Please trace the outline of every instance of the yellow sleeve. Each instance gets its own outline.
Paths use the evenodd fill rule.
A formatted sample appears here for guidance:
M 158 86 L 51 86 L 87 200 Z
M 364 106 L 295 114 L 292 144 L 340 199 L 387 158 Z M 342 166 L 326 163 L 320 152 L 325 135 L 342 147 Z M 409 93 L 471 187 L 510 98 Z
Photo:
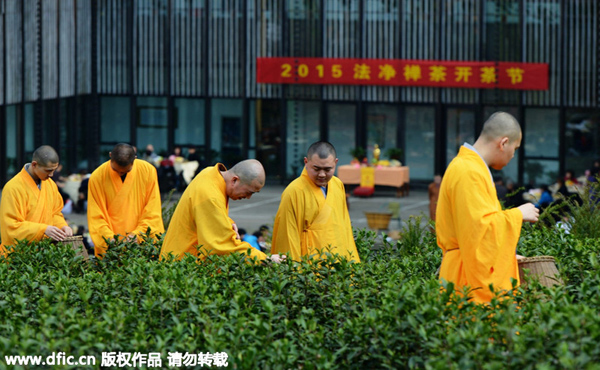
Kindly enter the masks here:
M 511 288 L 505 285 L 514 271 L 512 267 L 516 262 L 516 247 L 520 234 L 522 223 L 522 213 L 519 209 L 502 210 L 497 199 L 492 198 L 485 187 L 487 173 L 483 174 L 479 172 L 471 171 L 457 179 L 452 217 L 456 222 L 458 243 L 464 264 L 464 270 L 471 287 L 483 287 L 485 291 L 492 282 L 496 288 Z
M 88 226 L 92 240 L 94 244 L 95 252 L 97 256 L 106 252 L 107 248 L 104 238 L 110 239 L 114 237 L 115 233 L 110 226 L 106 197 L 103 188 L 103 184 L 99 183 L 99 179 L 102 179 L 101 175 L 97 177 L 91 176 L 88 185 Z
M 221 201 L 211 198 L 194 206 L 193 210 L 197 231 L 198 243 L 201 248 L 201 253 L 224 255 L 234 253 L 245 253 L 252 257 L 257 257 L 260 261 L 267 258 L 266 254 L 253 248 L 250 244 L 239 240 L 231 224 L 231 220 L 227 214 L 227 209 L 220 205 Z
M 2 198 L 0 204 L 0 220 L 2 224 L 2 245 L 14 245 L 19 240 L 37 241 L 43 238 L 48 225 L 43 223 L 34 222 L 27 220 L 28 204 L 27 194 L 25 189 L 5 188 L 2 194 Z
M 302 243 L 301 239 L 303 230 L 304 208 L 298 204 L 297 193 L 286 189 L 283 194 L 276 217 L 273 232 L 271 253 L 275 254 L 279 253 L 284 254 L 288 253 L 292 259 L 297 261 L 302 258 Z
M 141 234 L 145 234 L 148 228 L 150 228 L 152 235 L 164 233 L 164 226 L 162 216 L 162 211 L 161 198 L 158 184 L 157 173 L 155 169 L 152 170 L 149 175 L 150 179 L 146 181 L 146 201 L 138 225 L 133 233 L 138 235 Z

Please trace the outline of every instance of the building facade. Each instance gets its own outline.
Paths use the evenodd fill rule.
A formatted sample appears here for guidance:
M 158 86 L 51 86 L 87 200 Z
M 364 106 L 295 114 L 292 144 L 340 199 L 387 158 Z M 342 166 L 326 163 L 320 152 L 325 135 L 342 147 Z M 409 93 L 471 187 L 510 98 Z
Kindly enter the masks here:
M 600 111 L 598 70 L 599 6 L 596 0 L 11 0 L 0 0 L 0 182 L 1 186 L 28 161 L 34 148 L 45 143 L 56 147 L 68 172 L 93 169 L 108 158 L 108 152 L 117 142 L 129 142 L 141 148 L 152 143 L 158 153 L 170 154 L 175 146 L 196 146 L 208 163 L 218 160 L 230 165 L 243 158 L 256 158 L 264 164 L 269 178 L 284 182 L 298 174 L 307 145 L 319 139 L 329 140 L 336 146 L 341 165 L 351 161 L 351 148 L 380 146 L 384 155 L 389 148 L 401 148 L 413 181 L 430 181 L 434 174 L 443 171 L 463 142 L 473 143 L 485 118 L 499 109 L 515 114 L 523 126 L 523 147 L 501 175 L 522 183 L 550 183 L 568 168 L 581 175 L 600 155 Z M 260 84 L 256 82 L 256 57 L 305 57 L 537 62 L 549 64 L 549 90 L 542 91 L 463 89 L 455 88 Z

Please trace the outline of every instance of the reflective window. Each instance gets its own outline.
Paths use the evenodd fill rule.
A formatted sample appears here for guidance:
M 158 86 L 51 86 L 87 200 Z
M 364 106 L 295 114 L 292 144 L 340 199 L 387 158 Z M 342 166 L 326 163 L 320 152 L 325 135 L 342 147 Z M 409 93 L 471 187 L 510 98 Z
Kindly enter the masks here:
M 18 172 L 19 172 L 23 164 L 17 163 L 17 142 L 18 138 L 17 134 L 18 122 L 18 105 L 6 106 L 5 112 L 6 122 L 6 136 L 4 140 L 5 144 L 6 160 L 6 179 L 9 180 Z M 28 158 L 27 161 L 32 160 Z
M 130 99 L 125 97 L 101 97 L 101 142 L 112 142 L 116 143 L 121 142 L 129 143 L 131 141 L 130 136 Z
M 154 148 L 154 153 L 164 157 L 168 155 L 167 151 L 168 147 L 167 139 L 168 137 L 168 115 L 167 98 L 161 97 L 138 97 L 136 107 L 137 146 L 139 151 L 144 149 L 148 144 L 152 144 Z
M 294 178 L 300 175 L 304 167 L 303 159 L 309 146 L 320 139 L 319 134 L 319 119 L 320 102 L 296 101 L 287 101 L 287 115 L 286 162 L 286 174 L 289 179 Z
M 397 147 L 398 108 L 393 105 L 369 105 L 367 108 L 367 116 L 366 120 L 367 128 L 367 153 L 372 154 L 373 153 L 374 145 L 377 144 L 381 150 L 380 159 L 389 159 L 386 153 L 387 150 Z M 370 154 L 368 158 L 372 159 Z
M 251 103 L 254 108 L 250 110 L 255 114 L 250 116 L 251 121 L 249 134 L 250 138 L 250 145 L 255 147 L 254 157 L 261 162 L 265 169 L 267 177 L 280 177 L 281 163 L 281 127 L 282 123 L 281 108 L 281 102 L 278 100 L 264 100 L 260 99 Z
M 591 110 L 572 109 L 566 111 L 566 122 L 565 141 L 566 151 L 565 166 L 566 170 L 573 170 L 576 176 L 581 176 L 585 174 L 585 171 L 593 167 L 593 162 L 600 158 L 600 112 Z
M 338 104 L 330 103 L 328 106 L 328 134 L 329 142 L 335 147 L 339 161 L 338 165 L 345 165 L 350 163 L 353 157 L 350 153 L 352 149 L 356 147 L 356 106 L 352 104 Z
M 457 154 L 461 146 L 465 143 L 474 144 L 475 140 L 475 114 L 472 109 L 454 108 L 449 108 L 447 111 L 447 142 L 446 165 L 448 165 Z
M 205 101 L 200 99 L 175 99 L 174 101 L 176 126 L 175 129 L 175 145 L 186 146 L 192 145 L 199 146 L 205 146 Z
M 229 168 L 244 158 L 242 154 L 243 144 L 242 131 L 243 103 L 241 99 L 215 99 L 211 101 L 211 148 L 219 153 L 217 160 L 223 163 Z M 207 163 L 207 165 L 212 165 L 215 163 Z
M 402 164 L 410 167 L 410 179 L 433 180 L 434 172 L 435 136 L 435 110 L 433 107 L 419 106 L 407 106 L 404 110 L 405 144 L 404 148 L 404 156 L 406 163 Z
M 544 109 L 532 108 L 526 110 L 525 115 L 525 144 L 524 142 L 525 153 L 527 157 L 542 157 L 557 158 L 559 154 L 559 109 Z

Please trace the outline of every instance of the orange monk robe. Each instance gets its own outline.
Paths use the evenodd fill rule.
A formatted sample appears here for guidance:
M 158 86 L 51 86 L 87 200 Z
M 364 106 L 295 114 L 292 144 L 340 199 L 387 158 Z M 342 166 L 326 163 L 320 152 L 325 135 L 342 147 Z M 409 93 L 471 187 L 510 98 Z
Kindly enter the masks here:
M 205 168 L 191 182 L 182 195 L 177 206 L 164 239 L 160 255 L 165 258 L 172 254 L 180 259 L 187 253 L 204 258 L 209 254 L 225 255 L 233 253 L 249 253 L 250 257 L 256 257 L 260 260 L 267 259 L 266 255 L 249 244 L 238 239 L 232 225 L 233 221 L 229 216 L 228 198 L 226 192 L 226 183 L 220 171 L 227 171 L 226 166 L 219 164 Z
M 61 229 L 68 225 L 61 212 L 64 205 L 63 200 L 54 181 L 50 179 L 41 182 L 41 191 L 37 186 L 35 182 L 24 167 L 17 175 L 7 182 L 2 191 L 2 198 L 0 202 L 0 235 L 2 242 L 0 246 L 0 255 L 6 255 L 6 247 L 16 244 L 18 240 L 38 241 L 42 239 L 48 226 L 55 226 Z
M 126 236 L 130 234 L 140 235 L 145 233 L 149 227 L 152 235 L 164 233 L 160 193 L 158 185 L 156 168 L 145 161 L 136 159 L 131 170 L 127 175 L 124 182 L 116 171 L 112 170 L 109 160 L 94 170 L 89 180 L 88 191 L 88 224 L 92 240 L 94 244 L 96 257 L 106 253 L 107 247 L 104 238 L 111 239 L 116 235 Z
M 274 226 L 271 253 L 289 253 L 292 260 L 299 260 L 304 256 L 317 256 L 320 251 L 334 253 L 338 254 L 356 262 L 360 262 L 354 239 L 346 201 L 346 195 L 343 183 L 336 177 L 332 177 L 327 186 L 327 197 L 324 196 L 322 189 L 311 180 L 304 169 L 300 177 L 295 180 L 284 190 Z
M 474 151 L 463 146 L 460 150 L 458 156 L 450 163 L 442 181 L 438 202 L 436 228 L 437 242 L 444 254 L 440 270 L 440 278 L 453 283 L 459 289 L 465 286 L 478 289 L 472 292 L 473 301 L 480 303 L 489 302 L 493 296 L 488 287 L 492 283 L 495 289 L 512 290 L 511 277 L 519 281 L 518 267 L 516 257 L 516 247 L 520 234 L 523 216 L 519 209 L 502 210 L 489 169 L 481 157 Z

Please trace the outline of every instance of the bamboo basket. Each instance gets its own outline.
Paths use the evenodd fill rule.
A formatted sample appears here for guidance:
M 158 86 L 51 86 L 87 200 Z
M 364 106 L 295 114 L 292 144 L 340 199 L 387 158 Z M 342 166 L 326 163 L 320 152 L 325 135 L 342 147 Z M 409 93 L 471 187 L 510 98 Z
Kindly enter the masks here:
M 68 237 L 64 239 L 61 243 L 65 245 L 71 245 L 71 248 L 76 251 L 76 255 L 81 256 L 87 261 L 89 260 L 89 256 L 87 251 L 83 243 L 83 237 L 80 235 L 75 235 L 77 236 Z
M 527 281 L 531 278 L 535 278 L 539 279 L 541 285 L 548 287 L 551 287 L 555 285 L 561 285 L 563 284 L 556 266 L 554 257 L 550 256 L 538 256 L 534 257 L 527 257 L 518 260 L 519 275 L 522 287 L 527 287 Z
M 376 230 L 387 230 L 393 213 L 383 213 L 365 212 L 365 214 L 369 228 Z

